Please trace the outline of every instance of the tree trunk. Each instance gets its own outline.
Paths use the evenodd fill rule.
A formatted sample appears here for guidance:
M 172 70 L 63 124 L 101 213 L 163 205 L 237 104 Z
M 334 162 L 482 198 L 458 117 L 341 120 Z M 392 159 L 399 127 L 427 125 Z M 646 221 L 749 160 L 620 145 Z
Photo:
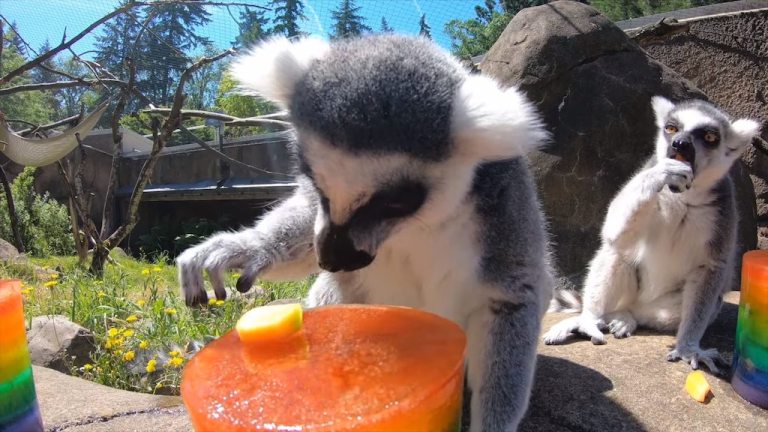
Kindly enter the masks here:
M 3 168 L 0 165 L 0 180 L 2 183 L 6 198 L 12 230 L 14 238 L 15 246 L 20 253 L 24 253 L 25 251 L 23 241 L 21 236 L 19 224 L 9 181 Z
M 89 273 L 99 278 L 103 278 L 105 264 L 106 264 L 109 258 L 109 254 L 110 250 L 104 246 L 102 242 L 100 242 L 94 246 L 93 255 L 90 268 L 89 269 Z

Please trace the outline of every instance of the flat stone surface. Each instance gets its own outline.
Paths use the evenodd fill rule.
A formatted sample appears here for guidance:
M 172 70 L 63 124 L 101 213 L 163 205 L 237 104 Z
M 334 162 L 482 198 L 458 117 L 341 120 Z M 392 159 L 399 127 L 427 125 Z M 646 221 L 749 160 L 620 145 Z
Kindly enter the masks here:
M 33 366 L 33 371 L 39 403 L 45 427 L 47 431 L 175 431 L 191 430 L 186 414 L 183 410 L 181 398 L 171 396 L 158 396 L 118 390 L 74 377 L 46 368 Z
M 540 344 L 535 386 L 529 410 L 529 417 L 520 430 L 533 432 L 564 431 L 657 431 L 661 432 L 688 431 L 768 431 L 768 412 L 752 405 L 741 399 L 732 389 L 727 379 L 706 375 L 715 396 L 706 404 L 695 402 L 683 389 L 686 377 L 691 370 L 687 364 L 666 362 L 666 354 L 674 343 L 674 336 L 641 331 L 632 337 L 620 340 L 609 336 L 607 345 L 596 346 L 587 340 L 578 339 L 566 345 L 550 346 Z M 704 347 L 717 347 L 728 361 L 732 359 L 739 295 L 737 291 L 728 294 L 720 315 L 706 333 L 702 343 Z M 546 330 L 561 319 L 573 315 L 560 313 L 546 315 L 542 328 Z
M 768 431 L 768 413 L 743 401 L 732 389 L 727 380 L 707 375 L 715 396 L 706 404 L 697 403 L 682 390 L 690 369 L 685 363 L 668 363 L 664 358 L 675 337 L 671 335 L 661 335 L 642 331 L 628 339 L 618 340 L 610 337 L 606 345 L 596 347 L 586 340 L 578 340 L 563 346 L 541 345 L 536 380 L 528 417 L 519 430 L 528 432 L 583 431 L 657 431 L 661 432 L 690 431 Z M 192 430 L 179 397 L 147 395 L 117 390 L 68 376 L 52 370 L 35 367 L 34 372 L 41 409 L 47 430 L 73 432 L 131 431 L 142 432 Z M 704 347 L 717 347 L 731 360 L 738 300 L 738 292 L 727 295 L 723 312 L 707 333 L 703 343 Z M 568 314 L 550 314 L 545 317 L 543 329 L 547 329 Z

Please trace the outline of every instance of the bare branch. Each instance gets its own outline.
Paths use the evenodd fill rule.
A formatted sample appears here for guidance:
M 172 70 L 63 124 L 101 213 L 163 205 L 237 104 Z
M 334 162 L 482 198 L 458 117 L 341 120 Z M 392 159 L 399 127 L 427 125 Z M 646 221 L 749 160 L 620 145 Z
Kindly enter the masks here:
M 36 91 L 55 90 L 82 86 L 93 87 L 97 87 L 104 84 L 110 84 L 125 88 L 129 85 L 125 81 L 114 79 L 89 80 L 81 79 L 73 81 L 60 81 L 48 83 L 27 84 L 4 88 L 0 89 L 0 97 L 19 92 L 30 91 Z M 152 101 L 145 95 L 134 85 L 131 90 L 134 95 L 138 97 L 141 101 L 147 105 L 152 105 Z
M 235 53 L 233 48 L 211 57 L 203 57 L 183 72 L 179 79 L 174 97 L 173 103 L 168 116 L 162 126 L 162 130 L 158 132 L 157 127 L 153 127 L 153 148 L 141 169 L 128 204 L 127 215 L 127 221 L 111 234 L 108 239 L 104 241 L 104 245 L 107 249 L 111 249 L 120 243 L 132 230 L 138 221 L 138 209 L 146 186 L 153 171 L 159 155 L 171 138 L 174 130 L 181 124 L 181 109 L 185 100 L 184 87 L 189 78 L 201 67 L 219 60 Z
M 68 48 L 87 35 L 97 27 L 114 17 L 127 11 L 135 7 L 148 5 L 146 2 L 138 1 L 127 3 L 111 12 L 93 23 L 70 40 L 62 43 L 32 60 L 11 71 L 0 79 L 0 85 L 7 84 L 13 78 L 20 75 L 29 70 L 43 63 L 53 57 L 60 52 Z
M 50 67 L 44 64 L 40 64 L 38 67 L 45 70 L 50 72 L 67 78 L 74 81 L 80 81 L 85 83 L 85 79 L 81 77 L 77 77 L 68 73 Z
M 244 118 L 240 118 L 221 113 L 197 110 L 181 110 L 182 119 L 194 117 L 210 119 L 223 121 L 227 126 L 239 126 L 243 127 L 250 126 L 258 126 L 266 123 L 284 126 L 288 128 L 292 127 L 291 123 L 286 121 L 273 119 L 274 114 L 270 114 L 263 116 Z M 170 114 L 170 108 L 152 108 L 143 110 L 142 113 L 166 115 Z
M 49 130 L 58 127 L 68 125 L 82 117 L 82 113 L 81 113 L 44 125 L 38 126 L 28 122 L 24 122 L 34 126 L 31 128 L 29 128 L 18 131 L 16 133 L 23 136 L 34 132 L 43 131 Z

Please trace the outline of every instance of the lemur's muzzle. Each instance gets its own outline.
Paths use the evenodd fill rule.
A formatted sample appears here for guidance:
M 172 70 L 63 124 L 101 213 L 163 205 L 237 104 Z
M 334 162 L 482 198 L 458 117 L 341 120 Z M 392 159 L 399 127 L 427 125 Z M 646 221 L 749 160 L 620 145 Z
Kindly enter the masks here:
M 694 166 L 695 158 L 695 147 L 693 143 L 693 138 L 690 134 L 686 133 L 674 137 L 673 141 L 668 151 L 668 157 L 687 163 L 692 167 Z
M 347 271 L 353 271 L 367 266 L 373 261 L 374 257 L 364 251 L 357 250 L 354 246 L 350 238 L 346 227 L 331 224 L 319 232 L 316 239 L 316 248 L 318 256 L 318 264 L 322 269 L 330 272 Z

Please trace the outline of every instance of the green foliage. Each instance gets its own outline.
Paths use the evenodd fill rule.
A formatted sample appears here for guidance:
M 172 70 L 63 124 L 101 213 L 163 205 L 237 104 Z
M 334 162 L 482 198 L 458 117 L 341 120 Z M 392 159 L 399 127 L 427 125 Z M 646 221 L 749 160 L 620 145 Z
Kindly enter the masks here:
M 419 35 L 425 37 L 429 39 L 432 39 L 431 32 L 431 28 L 426 21 L 426 14 L 422 14 L 422 15 L 419 21 Z
M 381 19 L 380 30 L 381 33 L 392 33 L 395 31 L 394 30 L 389 24 L 385 18 L 386 17 L 382 17 Z
M 330 35 L 331 39 L 340 39 L 358 36 L 371 31 L 371 28 L 365 24 L 365 18 L 359 14 L 361 7 L 356 5 L 354 0 L 342 0 L 338 8 L 332 11 L 332 18 L 334 22 L 333 27 L 333 31 Z
M 277 108 L 269 102 L 260 98 L 240 94 L 236 91 L 237 83 L 228 73 L 224 73 L 218 87 L 218 93 L 215 102 L 215 107 L 223 112 L 233 116 L 243 118 L 257 116 L 276 112 Z M 226 132 L 230 135 L 239 135 L 264 132 L 264 128 L 260 127 L 251 127 L 247 128 L 227 128 Z
M 34 191 L 34 184 L 36 168 L 28 167 L 15 178 L 11 186 L 13 197 L 20 226 L 21 236 L 28 253 L 34 256 L 43 256 L 74 253 L 74 240 L 72 236 L 69 216 L 67 208 L 49 197 L 47 193 L 40 195 Z M 7 239 L 13 239 L 5 194 L 1 194 L 0 199 L 0 237 Z
M 225 214 L 218 222 L 205 219 L 197 219 L 184 222 L 179 226 L 166 221 L 153 226 L 148 233 L 140 236 L 137 242 L 141 255 L 157 261 L 164 256 L 173 258 L 188 248 L 202 241 L 213 233 L 223 230 L 228 224 L 228 219 Z
M 590 4 L 595 8 L 612 20 L 618 21 L 677 10 L 730 1 L 728 0 L 591 0 Z
M 291 37 L 300 36 L 304 34 L 300 31 L 299 22 L 306 18 L 303 12 L 304 5 L 302 0 L 271 0 L 268 7 L 272 9 L 274 14 L 273 22 L 274 26 L 272 30 L 273 34 L 281 34 L 287 37 Z
M 206 343 L 232 329 L 241 315 L 247 310 L 278 298 L 300 298 L 306 295 L 311 279 L 289 283 L 260 283 L 264 294 L 248 298 L 233 293 L 227 301 L 212 301 L 204 308 L 187 308 L 178 292 L 175 268 L 161 262 L 155 263 L 138 261 L 127 257 L 115 257 L 116 264 L 107 264 L 103 280 L 98 280 L 79 267 L 75 257 L 57 257 L 43 260 L 34 259 L 28 264 L 0 264 L 0 278 L 21 278 L 23 282 L 24 309 L 27 316 L 61 314 L 92 331 L 98 344 L 91 354 L 92 362 L 71 371 L 76 375 L 112 387 L 148 393 L 178 394 L 182 368 L 196 351 Z M 225 282 L 232 294 L 237 274 L 230 274 Z M 55 273 L 46 269 L 55 267 L 61 271 Z
M 477 6 L 475 10 L 477 18 L 466 20 L 452 20 L 445 24 L 445 31 L 451 39 L 451 49 L 454 55 L 460 58 L 465 59 L 487 52 L 496 41 L 506 27 L 513 15 L 498 9 L 494 0 L 486 0 L 485 7 Z
M 43 92 L 37 91 L 20 92 L 0 97 L 0 112 L 3 112 L 7 120 L 22 120 L 38 124 L 49 123 L 52 119 L 54 111 L 49 104 L 50 100 Z M 23 65 L 27 60 L 19 50 L 23 46 L 14 31 L 8 31 L 3 38 L 3 46 L 0 71 L 0 77 Z M 8 87 L 32 83 L 32 78 L 22 75 L 11 80 L 7 85 Z M 12 123 L 12 127 L 20 129 L 28 125 Z
M 271 34 L 272 30 L 267 27 L 269 23 L 269 19 L 265 17 L 266 10 L 259 8 L 252 9 L 246 7 L 240 14 L 240 33 L 236 38 L 232 45 L 239 46 L 249 46 L 267 37 Z

